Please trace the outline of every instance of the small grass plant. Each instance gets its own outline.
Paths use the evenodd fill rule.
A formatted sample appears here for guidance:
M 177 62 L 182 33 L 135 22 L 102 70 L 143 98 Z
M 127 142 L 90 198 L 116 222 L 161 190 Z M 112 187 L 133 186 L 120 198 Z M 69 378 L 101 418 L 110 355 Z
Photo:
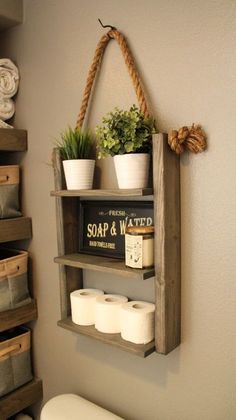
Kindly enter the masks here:
M 77 128 L 73 129 L 69 126 L 65 131 L 61 133 L 61 138 L 56 142 L 56 146 L 59 150 L 62 160 L 81 159 L 90 159 L 93 144 L 91 132 L 88 130 L 82 130 L 81 128 Z

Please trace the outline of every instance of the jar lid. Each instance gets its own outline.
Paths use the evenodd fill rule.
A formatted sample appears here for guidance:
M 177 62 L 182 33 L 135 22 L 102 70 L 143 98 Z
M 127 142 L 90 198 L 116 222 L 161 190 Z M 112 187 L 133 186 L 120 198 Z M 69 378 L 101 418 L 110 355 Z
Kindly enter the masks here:
M 154 233 L 154 226 L 130 226 L 126 228 L 126 233 L 133 234 L 149 234 Z

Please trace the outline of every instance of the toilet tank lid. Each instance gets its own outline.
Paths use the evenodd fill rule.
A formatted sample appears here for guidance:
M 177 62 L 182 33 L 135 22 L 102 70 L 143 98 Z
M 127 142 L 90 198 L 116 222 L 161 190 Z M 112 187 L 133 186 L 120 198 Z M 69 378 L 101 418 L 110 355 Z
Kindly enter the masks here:
M 73 394 L 63 394 L 53 398 L 46 403 L 43 408 L 41 414 L 40 420 L 79 420 L 80 418 L 84 420 L 90 420 L 94 418 L 97 420 L 122 420 L 122 418 L 115 415 L 110 412 L 83 398 L 77 395 Z

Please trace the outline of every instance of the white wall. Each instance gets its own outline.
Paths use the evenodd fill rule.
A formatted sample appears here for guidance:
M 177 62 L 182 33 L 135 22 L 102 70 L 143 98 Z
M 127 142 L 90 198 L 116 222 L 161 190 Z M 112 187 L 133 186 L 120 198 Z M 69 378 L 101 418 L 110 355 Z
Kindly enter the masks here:
M 152 0 L 142 1 L 86 0 L 25 0 L 25 24 L 6 33 L 2 54 L 16 61 L 21 71 L 20 91 L 17 99 L 16 126 L 29 129 L 29 149 L 24 160 L 24 212 L 33 218 L 33 239 L 30 246 L 33 258 L 35 292 L 38 300 L 39 317 L 34 330 L 34 350 L 36 373 L 43 378 L 45 400 L 61 392 L 76 392 L 102 405 L 129 420 L 234 420 L 236 416 L 235 385 L 235 320 L 236 264 L 235 253 L 236 241 L 235 228 L 236 198 L 235 193 L 236 111 L 236 3 L 232 0 Z M 155 354 L 143 360 L 85 337 L 75 335 L 56 326 L 59 315 L 58 267 L 52 261 L 57 252 L 54 199 L 48 195 L 53 188 L 53 174 L 49 164 L 54 139 L 67 124 L 74 124 L 77 116 L 88 69 L 96 44 L 103 32 L 97 21 L 97 17 L 118 27 L 127 37 L 143 79 L 160 131 L 200 121 L 208 135 L 208 151 L 199 156 L 185 155 L 181 161 L 182 227 L 182 345 L 166 357 Z M 107 50 L 91 109 L 91 126 L 99 122 L 102 115 L 115 106 L 128 107 L 135 101 L 135 96 L 117 45 L 112 41 Z M 135 283 L 132 283 L 130 292 L 135 294 Z

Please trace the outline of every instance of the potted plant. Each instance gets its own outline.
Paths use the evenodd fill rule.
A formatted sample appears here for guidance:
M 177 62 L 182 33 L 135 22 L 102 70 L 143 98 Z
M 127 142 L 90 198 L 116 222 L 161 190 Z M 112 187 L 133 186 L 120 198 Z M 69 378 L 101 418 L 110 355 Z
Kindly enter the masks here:
M 98 149 L 99 151 L 98 158 L 109 156 L 113 156 L 118 183 L 119 188 L 143 188 L 147 187 L 150 161 L 150 156 L 152 149 L 152 134 L 155 132 L 154 127 L 154 122 L 152 118 L 145 118 L 144 116 L 134 104 L 128 111 L 121 110 L 117 108 L 112 112 L 108 113 L 102 120 L 102 125 L 96 127 L 96 133 L 98 141 Z
M 90 132 L 79 128 L 72 129 L 70 126 L 61 135 L 61 139 L 57 143 L 57 147 L 59 150 L 63 165 L 65 176 L 67 189 L 92 189 L 94 170 L 96 160 L 90 159 L 93 144 L 92 137 Z

